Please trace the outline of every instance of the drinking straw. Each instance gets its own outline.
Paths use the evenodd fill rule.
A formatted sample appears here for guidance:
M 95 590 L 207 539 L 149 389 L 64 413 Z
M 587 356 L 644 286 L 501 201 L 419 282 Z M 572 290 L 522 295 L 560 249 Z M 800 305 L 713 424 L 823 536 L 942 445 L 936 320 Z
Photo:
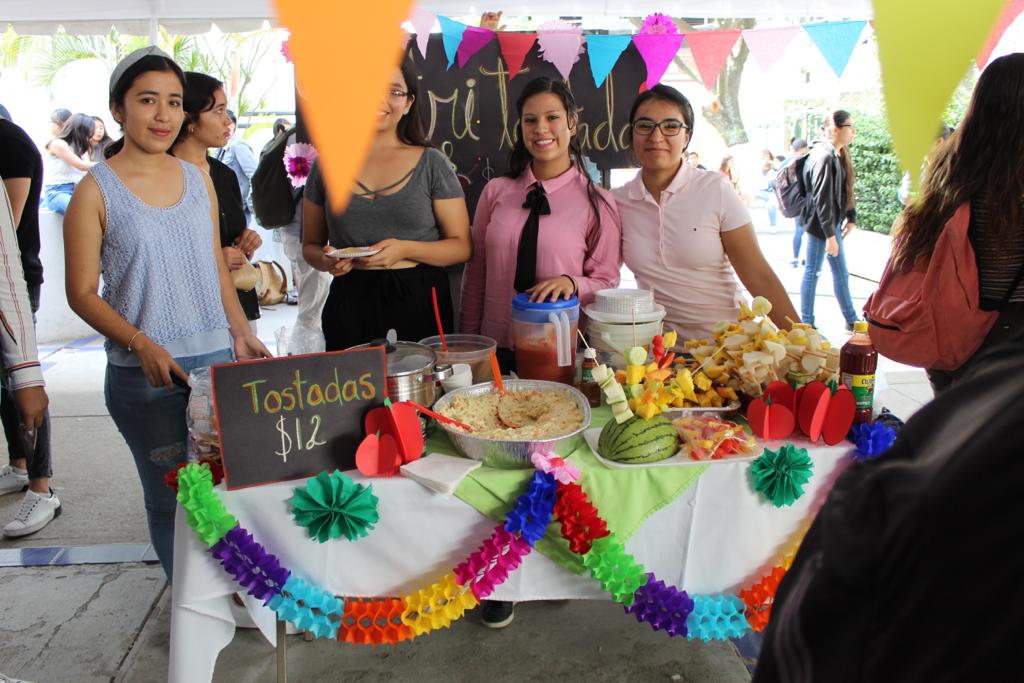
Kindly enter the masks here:
M 410 400 L 406 400 L 405 402 L 420 412 L 440 422 L 446 423 L 463 429 L 472 432 L 472 428 L 468 425 L 454 419 L 433 411 L 421 405 Z
M 432 287 L 432 300 L 436 323 L 441 342 L 442 348 L 447 353 L 448 348 L 443 329 L 439 308 L 437 296 L 436 287 Z

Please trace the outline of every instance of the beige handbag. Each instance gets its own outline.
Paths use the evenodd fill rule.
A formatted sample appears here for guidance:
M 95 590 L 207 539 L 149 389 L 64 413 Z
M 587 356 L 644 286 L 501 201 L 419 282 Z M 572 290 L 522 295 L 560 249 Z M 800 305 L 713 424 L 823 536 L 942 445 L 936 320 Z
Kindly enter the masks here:
M 258 261 L 254 264 L 259 273 L 259 277 L 256 284 L 256 290 L 260 306 L 271 306 L 279 303 L 284 300 L 288 290 L 288 283 L 286 274 L 282 266 L 275 261 Z
M 257 268 L 249 263 L 245 263 L 244 265 L 234 270 L 230 271 L 230 276 L 236 289 L 240 291 L 249 291 L 255 288 L 260 278 L 260 274 Z

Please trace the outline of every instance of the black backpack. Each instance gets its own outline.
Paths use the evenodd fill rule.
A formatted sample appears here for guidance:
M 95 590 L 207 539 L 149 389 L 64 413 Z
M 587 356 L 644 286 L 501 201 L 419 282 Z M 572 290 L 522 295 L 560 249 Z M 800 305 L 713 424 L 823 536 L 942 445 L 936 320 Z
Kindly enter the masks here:
M 253 212 L 259 225 L 264 228 L 277 228 L 293 223 L 296 206 L 302 195 L 302 191 L 293 187 L 283 162 L 285 147 L 294 140 L 295 132 L 294 127 L 279 134 L 262 152 L 258 166 L 251 179 Z
M 786 218 L 792 218 L 801 214 L 807 202 L 807 191 L 803 176 L 803 170 L 809 154 L 791 159 L 780 168 L 772 184 L 781 212 Z

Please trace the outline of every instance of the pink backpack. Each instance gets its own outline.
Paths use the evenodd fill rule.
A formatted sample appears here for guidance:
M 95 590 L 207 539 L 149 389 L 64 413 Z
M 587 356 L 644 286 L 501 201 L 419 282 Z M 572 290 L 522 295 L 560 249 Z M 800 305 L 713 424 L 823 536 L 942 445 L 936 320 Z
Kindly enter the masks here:
M 941 233 L 926 269 L 904 272 L 894 269 L 891 257 L 887 264 L 877 290 L 868 299 L 864 309 L 865 317 L 870 327 L 870 337 L 879 354 L 901 363 L 930 369 L 954 370 L 963 365 L 979 348 L 998 317 L 998 312 L 980 310 L 979 276 L 974 251 L 968 237 L 970 215 L 969 202 L 958 208 Z

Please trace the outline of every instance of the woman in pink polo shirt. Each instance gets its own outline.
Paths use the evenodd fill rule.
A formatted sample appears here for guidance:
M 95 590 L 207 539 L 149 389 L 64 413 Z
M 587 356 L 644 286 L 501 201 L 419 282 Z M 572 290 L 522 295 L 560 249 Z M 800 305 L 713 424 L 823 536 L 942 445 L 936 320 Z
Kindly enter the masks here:
M 613 191 L 622 221 L 622 256 L 641 287 L 652 290 L 656 301 L 667 308 L 666 327 L 679 331 L 680 339 L 710 337 L 713 324 L 721 320 L 735 320 L 739 310 L 740 281 L 751 296 L 764 296 L 774 304 L 770 316 L 780 328 L 800 319 L 782 285 L 760 250 L 748 211 L 726 177 L 718 173 L 698 170 L 683 163 L 683 155 L 691 139 L 694 117 L 692 107 L 682 94 L 668 86 L 658 85 L 638 96 L 630 113 L 633 152 L 642 168 L 632 181 Z
M 460 322 L 461 332 L 489 336 L 496 339 L 504 370 L 511 366 L 511 301 L 516 292 L 527 292 L 535 302 L 578 296 L 582 306 L 592 301 L 596 290 L 618 286 L 620 257 L 620 220 L 610 194 L 593 183 L 585 169 L 577 137 L 578 111 L 571 93 L 562 82 L 540 77 L 527 84 L 516 103 L 520 122 L 518 138 L 509 158 L 507 174 L 488 183 L 479 199 L 472 228 L 473 254 L 464 274 Z

